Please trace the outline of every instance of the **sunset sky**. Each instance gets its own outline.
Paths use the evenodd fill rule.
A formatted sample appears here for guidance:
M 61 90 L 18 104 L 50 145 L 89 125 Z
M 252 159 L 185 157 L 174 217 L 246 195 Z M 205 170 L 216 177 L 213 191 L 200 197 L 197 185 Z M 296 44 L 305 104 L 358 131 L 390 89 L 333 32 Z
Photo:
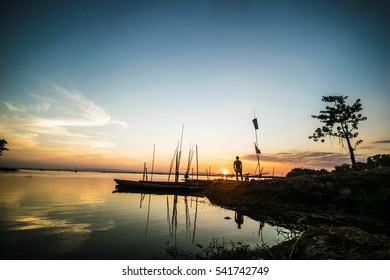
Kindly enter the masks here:
M 190 143 L 198 146 L 200 171 L 210 167 L 212 172 L 231 171 L 236 154 L 243 160 L 244 173 L 255 172 L 254 128 L 251 121 L 255 114 L 259 120 L 258 140 L 262 152 L 261 163 L 266 173 L 275 170 L 275 175 L 285 174 L 295 167 L 332 169 L 337 164 L 350 163 L 348 151 L 340 145 L 338 139 L 317 144 L 308 138 L 321 123 L 310 117 L 326 107 L 320 98 L 325 95 L 347 95 L 349 105 L 360 97 L 368 120 L 359 126 L 360 138 L 364 141 L 356 151 L 357 159 L 364 162 L 368 156 L 390 152 L 390 28 L 390 10 L 385 1 L 249 1 L 241 0 L 175 1 L 62 1 L 5 1 L 0 11 L 0 138 L 7 139 L 9 151 L 5 151 L 0 161 L 0 166 L 47 168 L 94 168 L 132 170 L 142 170 L 145 161 L 151 166 L 154 144 L 156 145 L 155 170 L 167 172 L 184 124 L 182 167 L 186 165 Z

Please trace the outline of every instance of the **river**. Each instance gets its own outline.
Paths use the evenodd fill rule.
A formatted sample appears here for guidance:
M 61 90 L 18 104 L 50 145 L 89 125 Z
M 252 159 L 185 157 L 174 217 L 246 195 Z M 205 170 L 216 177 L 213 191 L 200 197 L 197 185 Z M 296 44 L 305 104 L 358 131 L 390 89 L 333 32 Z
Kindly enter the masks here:
M 174 248 L 199 254 L 215 239 L 243 243 L 251 246 L 274 245 L 284 241 L 294 234 L 287 229 L 273 226 L 263 222 L 253 220 L 236 212 L 212 205 L 206 197 L 140 194 L 136 193 L 114 193 L 115 185 L 114 178 L 138 180 L 142 178 L 142 174 L 22 170 L 18 172 L 0 173 L 0 243 L 1 259 L 142 259 L 169 258 L 165 250 Z M 154 180 L 158 180 L 160 175 L 155 175 Z

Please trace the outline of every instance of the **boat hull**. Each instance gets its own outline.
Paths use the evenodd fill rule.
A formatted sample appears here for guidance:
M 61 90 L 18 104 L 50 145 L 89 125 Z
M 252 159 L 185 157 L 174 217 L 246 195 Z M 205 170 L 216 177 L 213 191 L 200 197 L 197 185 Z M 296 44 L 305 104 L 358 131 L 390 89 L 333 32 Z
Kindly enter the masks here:
M 138 181 L 124 180 L 114 179 L 116 183 L 116 190 L 113 192 L 125 192 L 142 193 L 165 194 L 185 194 L 183 195 L 201 194 L 205 187 L 205 183 L 198 182 L 194 181 L 188 182 L 164 182 Z

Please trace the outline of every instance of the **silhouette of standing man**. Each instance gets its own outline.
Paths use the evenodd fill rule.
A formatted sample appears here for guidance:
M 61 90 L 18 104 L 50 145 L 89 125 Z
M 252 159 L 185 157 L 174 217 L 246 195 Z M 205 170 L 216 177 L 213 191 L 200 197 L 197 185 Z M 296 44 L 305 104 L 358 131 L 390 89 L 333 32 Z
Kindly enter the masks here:
M 238 156 L 236 156 L 236 160 L 234 162 L 234 169 L 236 173 L 236 178 L 237 182 L 239 180 L 238 178 L 238 174 L 240 174 L 241 180 L 242 181 L 243 181 L 242 168 L 242 162 L 240 161 Z

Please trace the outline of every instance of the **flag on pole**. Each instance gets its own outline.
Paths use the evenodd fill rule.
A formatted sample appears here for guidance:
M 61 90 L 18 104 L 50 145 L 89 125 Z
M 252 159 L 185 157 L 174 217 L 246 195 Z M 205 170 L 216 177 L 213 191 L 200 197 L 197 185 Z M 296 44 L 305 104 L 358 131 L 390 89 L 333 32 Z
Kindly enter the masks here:
M 256 130 L 259 129 L 257 119 L 258 118 L 254 118 L 252 121 Z
M 256 154 L 261 154 L 261 152 L 259 148 L 257 147 L 256 143 L 254 143 Z

